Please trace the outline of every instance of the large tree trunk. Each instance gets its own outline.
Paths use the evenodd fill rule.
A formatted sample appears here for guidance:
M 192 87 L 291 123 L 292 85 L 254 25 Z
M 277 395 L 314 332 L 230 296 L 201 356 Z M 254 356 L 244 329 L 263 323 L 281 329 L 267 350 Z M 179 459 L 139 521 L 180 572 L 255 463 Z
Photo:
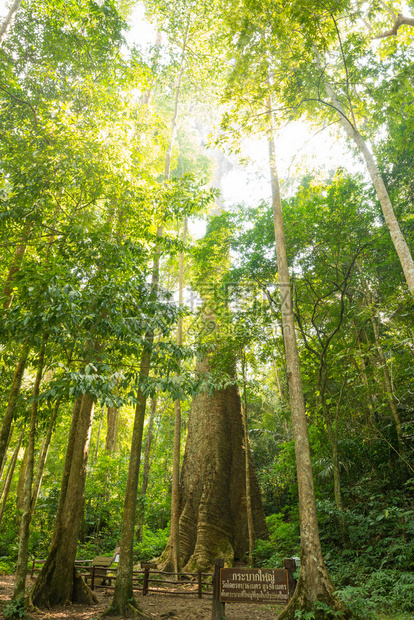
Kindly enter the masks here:
M 283 334 L 286 359 L 286 371 L 291 409 L 297 471 L 299 502 L 301 549 L 301 564 L 299 578 L 295 592 L 289 604 L 279 617 L 279 620 L 294 620 L 297 610 L 313 610 L 315 601 L 321 601 L 338 610 L 343 609 L 333 595 L 334 587 L 324 563 L 320 542 L 316 510 L 312 467 L 305 408 L 295 330 L 294 318 L 283 223 L 282 207 L 276 163 L 276 151 L 274 142 L 271 112 L 272 108 L 270 99 L 268 105 L 272 133 L 269 137 L 269 153 L 275 237 L 280 293 Z
M 186 571 L 205 570 L 213 565 L 215 559 L 221 557 L 230 563 L 243 558 L 248 550 L 248 531 L 246 497 L 246 476 L 243 421 L 240 397 L 236 385 L 215 391 L 214 395 L 199 393 L 193 401 L 190 414 L 187 439 L 180 481 L 180 543 L 181 563 Z M 249 454 L 251 499 L 254 525 L 256 537 L 267 537 L 267 531 L 259 488 L 252 461 Z M 209 373 L 209 361 L 205 359 L 197 363 L 197 371 L 202 374 Z
M 41 486 L 51 440 L 55 426 L 58 414 L 60 403 L 60 398 L 55 403 L 53 411 L 46 434 L 42 442 L 35 476 L 34 478 L 31 502 L 31 511 L 33 516 Z
M 96 602 L 96 598 L 77 573 L 75 566 L 75 560 L 79 529 L 82 516 L 88 453 L 94 406 L 94 397 L 90 394 L 84 394 L 81 400 L 77 399 L 75 403 L 73 417 L 62 480 L 61 492 L 55 525 L 53 538 L 49 555 L 35 584 L 31 596 L 32 602 L 38 606 L 49 606 L 74 602 L 89 604 Z

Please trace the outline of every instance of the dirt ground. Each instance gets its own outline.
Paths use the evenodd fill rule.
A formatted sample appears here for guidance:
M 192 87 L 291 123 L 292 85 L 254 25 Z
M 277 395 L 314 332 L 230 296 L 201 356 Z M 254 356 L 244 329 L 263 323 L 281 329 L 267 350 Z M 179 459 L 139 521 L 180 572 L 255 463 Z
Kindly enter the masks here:
M 211 620 L 211 599 L 201 599 L 151 593 L 144 597 L 137 590 L 136 595 L 137 602 L 148 615 L 155 620 Z M 103 612 L 109 605 L 112 595 L 112 590 L 99 589 L 95 591 L 100 603 L 94 606 L 71 605 L 66 607 L 60 607 L 29 614 L 33 620 L 98 620 Z M 276 606 L 253 604 L 238 604 L 232 603 L 225 606 L 226 620 L 275 620 L 282 609 Z M 14 580 L 13 576 L 0 576 L 0 609 L 1 611 L 6 602 L 10 600 Z M 0 611 L 0 620 L 4 619 L 4 614 Z

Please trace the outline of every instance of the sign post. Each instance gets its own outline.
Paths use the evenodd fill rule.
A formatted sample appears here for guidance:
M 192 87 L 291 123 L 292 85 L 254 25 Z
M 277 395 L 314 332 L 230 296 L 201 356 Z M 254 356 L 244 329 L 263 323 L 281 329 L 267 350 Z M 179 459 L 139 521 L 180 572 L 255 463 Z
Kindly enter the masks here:
M 220 573 L 223 569 L 224 563 L 224 559 L 220 558 L 215 560 L 215 566 L 213 578 L 213 591 L 212 614 L 212 620 L 225 620 L 225 604 L 220 601 Z
M 224 559 L 215 559 L 215 569 L 213 577 L 213 597 L 212 620 L 225 620 L 225 603 L 266 603 L 282 605 L 287 605 L 292 597 L 296 584 L 293 574 L 296 567 L 296 557 L 284 560 L 285 569 L 276 569 L 224 568 Z
M 288 571 L 284 569 L 264 569 L 222 568 L 220 572 L 220 602 L 268 603 L 286 605 L 289 601 L 289 594 Z

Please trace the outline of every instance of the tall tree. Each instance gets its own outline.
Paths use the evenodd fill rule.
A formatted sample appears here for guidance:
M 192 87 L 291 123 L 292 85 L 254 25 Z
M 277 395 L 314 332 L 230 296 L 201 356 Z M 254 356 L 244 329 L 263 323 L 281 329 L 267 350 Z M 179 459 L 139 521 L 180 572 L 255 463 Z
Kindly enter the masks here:
M 271 100 L 268 101 L 268 111 L 270 118 L 269 154 L 276 251 L 281 304 L 282 323 L 286 360 L 286 368 L 292 417 L 299 495 L 299 504 L 301 543 L 301 565 L 298 582 L 294 595 L 289 604 L 280 616 L 281 620 L 294 619 L 297 610 L 313 610 L 316 602 L 320 601 L 342 612 L 342 607 L 334 596 L 334 587 L 325 565 L 320 542 L 316 510 L 311 458 L 307 428 L 306 415 L 296 338 L 290 280 L 288 268 L 283 222 L 281 195 L 276 165 L 276 151 L 273 133 L 272 110 Z

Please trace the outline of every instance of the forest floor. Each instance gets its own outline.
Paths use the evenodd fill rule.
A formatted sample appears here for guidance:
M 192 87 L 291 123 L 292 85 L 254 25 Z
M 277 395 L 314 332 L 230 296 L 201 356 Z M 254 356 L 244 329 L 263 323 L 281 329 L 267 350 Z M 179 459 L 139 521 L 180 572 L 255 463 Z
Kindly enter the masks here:
M 155 620 L 211 620 L 212 606 L 211 599 L 186 598 L 177 596 L 159 595 L 151 593 L 144 598 L 140 592 L 136 592 L 137 601 L 146 614 Z M 112 590 L 95 590 L 99 603 L 93 606 L 72 605 L 64 607 L 59 607 L 34 613 L 30 613 L 29 617 L 35 620 L 98 620 L 103 612 L 109 605 L 112 595 Z M 282 608 L 276 606 L 253 604 L 232 604 L 226 604 L 226 620 L 274 620 Z M 1 610 L 11 597 L 14 580 L 14 575 L 0 575 L 0 619 L 4 620 L 4 615 Z

